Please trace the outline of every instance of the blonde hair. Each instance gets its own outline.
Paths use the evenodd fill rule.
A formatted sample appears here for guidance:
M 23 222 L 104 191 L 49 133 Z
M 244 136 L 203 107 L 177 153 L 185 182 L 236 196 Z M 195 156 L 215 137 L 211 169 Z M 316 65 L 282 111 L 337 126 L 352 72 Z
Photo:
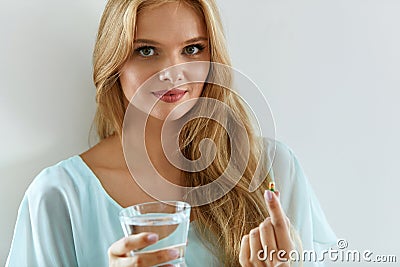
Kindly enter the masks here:
M 133 47 L 134 36 L 137 14 L 146 8 L 158 6 L 168 2 L 183 2 L 192 7 L 204 17 L 209 38 L 211 61 L 231 66 L 222 25 L 218 10 L 214 0 L 109 0 L 104 11 L 100 24 L 94 51 L 94 70 L 93 77 L 97 92 L 96 98 L 97 106 L 95 121 L 98 137 L 102 140 L 114 134 L 122 136 L 122 128 L 125 111 L 124 96 L 119 80 L 119 71 L 130 55 Z M 245 170 L 238 183 L 227 193 L 221 198 L 206 205 L 200 206 L 193 209 L 193 214 L 196 219 L 196 229 L 204 242 L 225 266 L 240 266 L 238 262 L 241 238 L 269 216 L 263 195 L 271 178 L 265 173 L 265 182 L 251 194 L 248 190 L 252 179 L 257 173 L 257 166 L 264 150 L 260 139 L 256 137 L 248 111 L 237 94 L 218 85 L 208 83 L 203 87 L 202 96 L 219 100 L 227 105 L 233 112 L 229 114 L 225 112 L 218 112 L 220 121 L 228 121 L 227 125 L 234 129 L 238 123 L 244 125 L 250 148 L 249 158 L 239 160 L 245 162 Z M 244 138 L 239 135 L 229 137 L 225 129 L 216 121 L 205 118 L 197 118 L 186 123 L 180 133 L 180 144 L 183 155 L 189 159 L 194 160 L 200 158 L 199 143 L 205 138 L 211 138 L 218 149 L 216 157 L 210 166 L 203 171 L 195 172 L 183 172 L 187 186 L 193 187 L 210 183 L 222 175 L 228 164 L 232 151 L 228 148 L 240 149 L 238 142 L 231 142 L 231 138 Z M 211 68 L 209 76 L 216 84 L 229 84 L 231 80 L 230 72 Z M 198 105 L 191 112 L 201 112 L 206 106 Z

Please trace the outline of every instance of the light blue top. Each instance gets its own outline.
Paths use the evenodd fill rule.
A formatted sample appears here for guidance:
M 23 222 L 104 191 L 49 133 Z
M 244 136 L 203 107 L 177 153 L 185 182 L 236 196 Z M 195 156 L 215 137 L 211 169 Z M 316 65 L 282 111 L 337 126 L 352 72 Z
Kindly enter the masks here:
M 50 266 L 54 267 L 61 266 L 71 267 L 76 266 L 94 266 L 99 267 L 108 266 L 107 250 L 112 243 L 123 237 L 123 232 L 119 221 L 118 214 L 122 207 L 108 195 L 95 175 L 78 155 L 76 155 L 43 170 L 34 180 L 26 192 L 20 205 L 12 243 L 6 266 L 13 267 L 35 266 L 42 267 Z M 328 223 L 304 172 L 292 150 L 283 143 L 276 141 L 276 152 L 273 158 L 274 141 L 267 139 L 267 150 L 269 159 L 274 161 L 270 173 L 276 183 L 276 187 L 281 193 L 281 200 L 283 208 L 300 236 L 304 250 L 312 249 L 319 251 L 335 244 L 336 238 Z M 201 242 L 194 231 L 195 224 L 191 223 L 189 229 L 188 243 L 186 257 L 187 267 L 208 266 L 219 266 L 215 257 Z M 309 263 L 305 262 L 303 266 L 323 266 L 323 263 Z

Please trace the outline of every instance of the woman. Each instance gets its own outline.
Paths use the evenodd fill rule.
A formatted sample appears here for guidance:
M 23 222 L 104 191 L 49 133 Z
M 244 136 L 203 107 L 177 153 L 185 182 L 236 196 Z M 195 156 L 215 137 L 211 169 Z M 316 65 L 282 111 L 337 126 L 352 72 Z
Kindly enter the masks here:
M 294 154 L 284 144 L 277 143 L 275 159 L 273 155 L 275 144 L 273 140 L 260 141 L 254 134 L 250 120 L 240 99 L 236 94 L 217 85 L 204 82 L 187 84 L 181 88 L 175 88 L 176 82 L 184 81 L 187 74 L 183 68 L 167 69 L 178 64 L 197 62 L 215 62 L 230 66 L 218 12 L 214 0 L 109 0 L 102 17 L 94 52 L 94 80 L 97 90 L 97 110 L 95 122 L 100 142 L 86 152 L 63 161 L 41 172 L 28 189 L 21 204 L 7 266 L 152 266 L 177 258 L 176 251 L 164 249 L 149 256 L 129 256 L 129 251 L 150 245 L 159 238 L 151 233 L 144 233 L 124 238 L 118 219 L 118 213 L 124 207 L 158 199 L 143 190 L 135 178 L 140 170 L 131 169 L 125 158 L 123 141 L 124 117 L 131 101 L 143 83 L 154 74 L 164 86 L 175 90 L 149 91 L 157 100 L 146 121 L 144 138 L 148 156 L 157 172 L 171 183 L 194 187 L 210 183 L 222 175 L 234 150 L 240 149 L 242 140 L 236 141 L 240 135 L 230 138 L 219 123 L 202 118 L 190 121 L 182 128 L 179 137 L 180 150 L 187 159 L 195 160 L 200 157 L 200 141 L 209 137 L 216 145 L 217 149 L 215 157 L 210 166 L 197 172 L 183 171 L 171 163 L 164 154 L 160 136 L 163 123 L 167 117 L 179 104 L 192 101 L 194 104 L 180 113 L 174 120 L 178 121 L 190 113 L 195 114 L 205 108 L 195 101 L 200 97 L 219 100 L 233 110 L 233 115 L 223 112 L 218 113 L 221 120 L 225 120 L 234 127 L 238 121 L 244 125 L 249 145 L 248 159 L 240 179 L 230 191 L 215 201 L 193 208 L 186 257 L 187 266 L 276 266 L 278 259 L 263 262 L 257 258 L 259 252 L 266 244 L 271 249 L 289 251 L 301 243 L 304 249 L 320 249 L 323 245 L 335 243 L 335 237 L 326 220 Z M 264 182 L 253 192 L 248 191 L 252 178 L 257 173 L 257 161 L 260 157 L 272 162 L 272 170 L 266 174 Z M 229 74 L 217 72 L 211 67 L 206 72 L 207 79 L 230 80 Z M 267 190 L 268 181 L 276 180 L 280 192 L 272 193 Z M 134 137 L 130 145 L 135 148 L 143 140 Z M 138 108 L 135 112 L 138 116 L 147 115 Z M 167 198 L 174 198 L 176 192 L 168 192 Z M 301 242 L 296 242 L 294 232 L 298 232 Z M 134 126 L 132 134 L 139 134 Z M 304 266 L 313 266 L 312 262 Z

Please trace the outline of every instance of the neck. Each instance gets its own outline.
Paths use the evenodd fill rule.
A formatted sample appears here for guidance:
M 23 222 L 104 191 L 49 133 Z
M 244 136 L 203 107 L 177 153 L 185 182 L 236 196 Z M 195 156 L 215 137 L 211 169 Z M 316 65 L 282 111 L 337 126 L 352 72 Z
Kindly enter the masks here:
M 161 134 L 163 125 L 163 121 L 153 117 L 149 116 L 145 127 L 145 135 L 144 133 L 145 138 L 146 146 L 161 146 Z
M 135 114 L 131 114 L 130 118 L 135 118 L 131 121 L 127 121 L 124 127 L 124 151 L 127 151 L 133 155 L 132 159 L 135 158 L 136 162 L 141 159 L 149 158 L 154 166 L 161 171 L 167 172 L 171 172 L 173 166 L 165 155 L 166 154 L 171 155 L 177 150 L 174 146 L 178 134 L 177 123 L 173 121 L 164 121 L 148 115 L 138 110 L 135 110 Z
M 153 117 L 149 117 L 146 126 L 144 138 L 147 152 L 153 164 L 157 165 L 163 168 L 170 165 L 169 161 L 165 155 L 166 154 L 171 152 L 172 145 L 176 143 L 177 131 L 175 127 L 174 122 L 168 122 L 166 123 L 163 121 Z

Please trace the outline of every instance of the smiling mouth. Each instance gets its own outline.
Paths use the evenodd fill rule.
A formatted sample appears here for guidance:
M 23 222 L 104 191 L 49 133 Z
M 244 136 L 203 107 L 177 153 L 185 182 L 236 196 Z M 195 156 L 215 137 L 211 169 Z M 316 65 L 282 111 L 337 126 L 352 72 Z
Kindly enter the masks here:
M 162 101 L 168 103 L 173 103 L 179 101 L 187 92 L 186 90 L 176 89 L 173 89 L 169 90 L 162 90 L 154 92 L 152 92 L 152 94 Z

